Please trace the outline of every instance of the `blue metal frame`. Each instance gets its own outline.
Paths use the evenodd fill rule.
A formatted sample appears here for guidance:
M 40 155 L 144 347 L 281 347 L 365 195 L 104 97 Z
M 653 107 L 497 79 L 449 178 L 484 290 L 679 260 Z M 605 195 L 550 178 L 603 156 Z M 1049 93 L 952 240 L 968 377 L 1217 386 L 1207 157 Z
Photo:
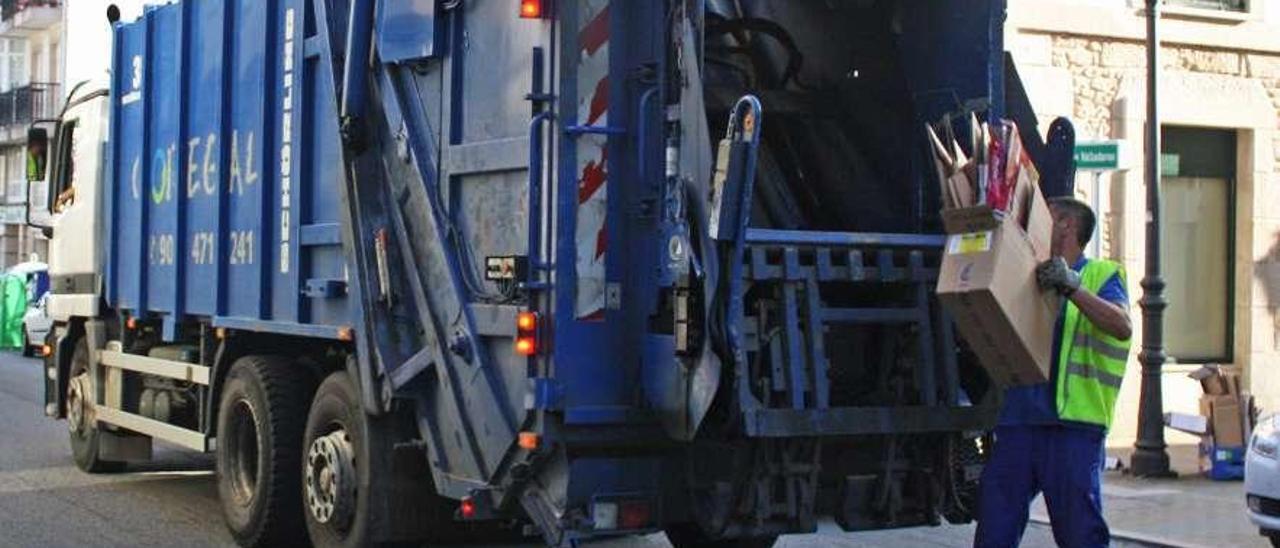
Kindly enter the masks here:
M 729 239 L 727 254 L 724 260 L 728 267 L 719 282 L 727 285 L 728 303 L 724 329 L 727 334 L 728 344 L 736 368 L 737 392 L 745 407 L 753 407 L 758 403 L 750 392 L 747 353 L 744 331 L 745 321 L 744 298 L 746 291 L 746 282 L 744 278 L 744 260 L 747 232 L 750 218 L 752 190 L 755 182 L 760 132 L 763 121 L 763 110 L 759 100 L 753 96 L 746 96 L 738 101 L 731 113 L 726 136 L 733 144 L 730 159 L 730 169 L 721 192 L 721 232 L 713 236 L 722 239 Z M 799 325 L 795 317 L 789 317 L 789 323 L 793 326 Z M 786 313 L 794 314 L 794 306 L 789 306 Z M 794 387 L 797 377 L 793 373 L 791 380 Z
M 542 243 L 542 200 L 543 157 L 545 153 L 542 137 L 546 125 L 554 120 L 554 111 L 544 111 L 534 116 L 529 125 L 530 149 L 529 154 L 528 198 L 527 247 L 528 265 L 529 269 L 525 283 L 529 288 L 540 287 L 539 273 L 547 268 L 541 257 Z

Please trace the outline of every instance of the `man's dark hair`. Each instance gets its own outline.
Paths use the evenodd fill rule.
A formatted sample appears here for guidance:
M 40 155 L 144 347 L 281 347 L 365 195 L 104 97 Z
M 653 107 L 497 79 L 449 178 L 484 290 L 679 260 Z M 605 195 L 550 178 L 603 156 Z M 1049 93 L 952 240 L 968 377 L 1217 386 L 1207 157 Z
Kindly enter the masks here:
M 1097 223 L 1095 214 L 1092 209 L 1087 203 L 1072 197 L 1056 197 L 1047 200 L 1049 205 L 1067 213 L 1078 221 L 1078 230 L 1076 236 L 1078 242 L 1081 247 L 1086 246 L 1091 239 Z

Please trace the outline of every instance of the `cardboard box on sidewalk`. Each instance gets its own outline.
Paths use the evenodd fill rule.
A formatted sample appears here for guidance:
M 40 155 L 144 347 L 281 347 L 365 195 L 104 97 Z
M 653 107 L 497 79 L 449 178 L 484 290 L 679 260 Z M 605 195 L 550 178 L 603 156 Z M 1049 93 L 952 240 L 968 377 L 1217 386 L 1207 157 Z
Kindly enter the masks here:
M 1049 258 L 1052 217 L 1038 186 L 1038 175 L 1027 158 L 1010 159 L 1022 167 L 1007 170 L 1013 180 L 1004 186 L 1009 198 L 1003 210 L 987 203 L 967 204 L 969 193 L 949 197 L 944 203 L 965 205 L 945 209 L 941 212 L 944 227 L 949 235 L 940 268 L 937 290 L 939 301 L 953 318 L 959 332 L 995 381 L 1003 385 L 1017 385 L 1044 382 L 1049 379 L 1053 330 L 1060 299 L 1055 293 L 1040 291 L 1035 274 L 1036 266 Z M 940 167 L 940 175 L 966 181 L 965 170 Z M 985 173 L 986 169 L 980 167 L 972 172 Z
M 1242 414 L 1240 401 L 1236 396 L 1226 395 L 1224 396 L 1202 396 L 1209 400 L 1211 431 L 1215 445 L 1221 447 L 1235 447 L 1244 445 L 1245 434 L 1243 430 Z
M 1245 445 L 1251 433 L 1257 412 L 1252 395 L 1244 392 L 1240 376 L 1237 372 L 1220 367 L 1214 364 L 1207 364 L 1189 373 L 1188 377 L 1198 381 L 1201 385 L 1204 393 L 1200 400 L 1200 414 L 1207 420 L 1209 427 L 1205 442 L 1215 447 L 1241 447 Z

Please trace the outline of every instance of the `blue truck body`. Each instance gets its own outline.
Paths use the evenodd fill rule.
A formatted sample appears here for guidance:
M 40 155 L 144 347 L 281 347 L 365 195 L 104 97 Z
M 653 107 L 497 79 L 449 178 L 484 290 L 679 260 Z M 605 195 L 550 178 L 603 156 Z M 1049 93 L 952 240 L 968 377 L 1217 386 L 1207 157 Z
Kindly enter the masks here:
M 1018 120 L 1037 164 L 1055 166 L 1055 144 L 1045 145 L 1003 47 L 1004 0 L 795 2 L 692 0 L 181 0 L 115 26 L 105 173 L 103 312 L 67 337 L 106 321 L 104 341 L 122 333 L 124 354 L 193 345 L 209 385 L 196 388 L 202 417 L 187 427 L 215 441 L 221 384 L 236 357 L 293 351 L 317 371 L 349 373 L 367 416 L 411 425 L 387 447 L 414 455 L 432 494 L 455 502 L 460 520 L 504 519 L 532 523 L 553 546 L 595 536 L 666 530 L 682 546 L 718 538 L 765 539 L 814 529 L 816 516 L 832 515 L 849 531 L 969 520 L 981 455 L 976 439 L 993 424 L 999 393 L 960 343 L 932 295 L 943 239 L 924 123 L 966 125 L 969 114 Z M 1046 195 L 1059 194 L 1069 183 L 1068 169 L 1045 168 Z M 73 342 L 65 342 L 51 366 L 65 379 Z M 65 406 L 65 381 L 51 381 L 49 401 Z
M 106 300 L 114 308 L 164 316 L 169 327 L 191 316 L 210 318 L 213 324 L 331 338 L 355 320 L 344 293 L 324 291 L 329 283 L 343 280 L 345 263 L 339 231 L 342 166 L 331 90 L 322 90 L 312 74 L 318 57 L 306 55 L 299 2 L 279 2 L 195 0 L 152 8 L 138 21 L 117 28 L 112 76 L 111 203 L 111 245 L 108 257 Z

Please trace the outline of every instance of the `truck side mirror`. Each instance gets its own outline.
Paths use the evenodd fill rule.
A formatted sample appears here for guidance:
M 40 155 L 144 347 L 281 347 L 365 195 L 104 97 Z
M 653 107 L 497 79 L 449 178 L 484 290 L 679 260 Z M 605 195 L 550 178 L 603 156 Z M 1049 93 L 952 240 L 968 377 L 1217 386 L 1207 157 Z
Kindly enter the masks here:
M 36 127 L 30 127 L 27 134 L 27 150 L 26 175 L 29 182 L 43 181 L 45 179 L 48 154 L 48 133 L 44 128 Z

